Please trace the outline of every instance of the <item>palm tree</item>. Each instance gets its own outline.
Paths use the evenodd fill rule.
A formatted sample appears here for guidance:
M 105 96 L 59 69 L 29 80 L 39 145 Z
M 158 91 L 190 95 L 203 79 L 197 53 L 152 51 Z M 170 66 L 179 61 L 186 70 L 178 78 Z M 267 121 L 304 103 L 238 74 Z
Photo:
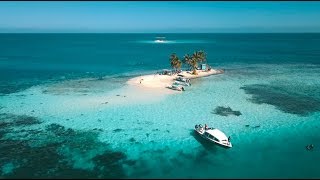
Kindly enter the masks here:
M 176 69 L 179 69 L 180 71 L 182 64 L 182 62 L 179 58 L 176 62 L 176 67 L 175 65 Z
M 176 54 L 177 53 L 173 53 L 170 57 L 170 63 L 171 67 L 175 69 L 176 72 L 178 68 L 179 69 L 180 69 L 182 64 L 181 60 L 180 60 Z
M 203 50 L 199 50 L 201 51 L 198 51 L 199 59 L 200 61 L 198 62 L 205 62 L 206 64 L 206 54 Z
M 182 63 L 188 66 L 190 65 L 187 63 L 187 61 L 186 56 L 190 56 L 187 54 L 183 56 Z
M 191 59 L 191 56 L 189 54 L 185 54 L 183 58 L 182 62 L 187 65 L 191 68 L 192 68 L 190 63 Z
M 192 69 L 193 70 L 192 74 L 197 75 L 197 73 L 196 69 L 198 65 L 198 60 L 196 55 L 194 53 L 193 56 L 191 56 L 188 54 L 187 53 L 184 57 L 184 63 L 188 64 Z
M 195 74 L 196 76 L 197 72 L 198 71 L 196 71 L 198 67 L 198 63 L 200 62 L 200 55 L 197 50 L 196 52 L 194 52 L 192 56 L 193 62 L 193 74 Z

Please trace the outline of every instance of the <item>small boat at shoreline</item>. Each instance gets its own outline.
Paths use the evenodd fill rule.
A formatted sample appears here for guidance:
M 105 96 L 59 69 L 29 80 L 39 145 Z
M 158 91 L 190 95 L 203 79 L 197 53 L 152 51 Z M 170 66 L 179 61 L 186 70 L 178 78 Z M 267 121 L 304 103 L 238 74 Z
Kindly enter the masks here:
M 182 82 L 184 82 L 189 83 L 190 81 L 190 79 L 181 77 L 181 76 L 177 77 L 175 80 Z
M 173 84 L 173 85 L 166 87 L 173 90 L 181 91 L 185 91 L 184 87 L 180 85 L 177 85 Z
M 195 125 L 195 129 L 194 127 L 195 132 L 205 139 L 216 144 L 225 148 L 231 148 L 232 146 L 231 142 L 230 141 L 230 137 L 228 138 L 223 132 L 216 128 L 206 128 L 199 124 L 200 125 Z
M 178 85 L 187 86 L 191 86 L 191 84 L 187 82 L 176 81 L 172 84 Z

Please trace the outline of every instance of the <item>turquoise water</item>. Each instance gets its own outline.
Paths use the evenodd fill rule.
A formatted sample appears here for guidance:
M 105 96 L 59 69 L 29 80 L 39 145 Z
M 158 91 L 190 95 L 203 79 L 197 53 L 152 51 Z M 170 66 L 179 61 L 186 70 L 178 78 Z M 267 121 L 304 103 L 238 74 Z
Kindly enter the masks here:
M 0 167 L 1 177 L 12 178 L 22 177 L 85 178 L 319 178 L 320 144 L 319 130 L 320 126 L 320 34 L 168 34 L 164 36 L 172 43 L 157 44 L 152 42 L 159 34 L 0 34 L 0 66 L 1 70 L 0 103 Z M 226 73 L 192 80 L 192 86 L 182 93 L 136 100 L 130 88 L 125 83 L 129 78 L 144 74 L 151 74 L 163 68 L 169 68 L 168 56 L 175 51 L 179 56 L 198 49 L 204 49 L 208 54 L 208 61 L 213 67 L 225 69 Z M 204 141 L 193 133 L 194 124 L 206 123 L 210 126 L 217 127 L 231 137 L 233 148 L 224 149 Z M 224 116 L 213 111 L 219 106 L 228 107 L 235 111 L 240 111 L 241 115 Z M 309 151 L 304 147 L 309 144 L 314 144 L 314 149 Z

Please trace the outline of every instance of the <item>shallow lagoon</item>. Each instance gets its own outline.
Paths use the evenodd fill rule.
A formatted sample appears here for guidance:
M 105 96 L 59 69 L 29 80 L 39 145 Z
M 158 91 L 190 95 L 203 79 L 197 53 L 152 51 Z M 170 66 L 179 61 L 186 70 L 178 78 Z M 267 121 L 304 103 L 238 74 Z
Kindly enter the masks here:
M 93 81 L 89 79 L 67 80 L 39 85 L 19 92 L 1 96 L 1 152 L 5 154 L 1 157 L 2 177 L 92 177 L 173 178 L 252 178 L 256 177 L 273 178 L 320 177 L 318 168 L 320 140 L 319 129 L 319 93 L 315 92 L 320 86 L 318 66 L 311 67 L 299 65 L 281 65 L 259 64 L 254 65 L 234 64 L 223 74 L 193 80 L 192 85 L 184 93 L 168 95 L 157 99 L 136 101 L 125 101 L 128 90 L 125 83 L 128 78 L 119 79 L 117 87 L 105 88 L 109 82 L 115 85 L 107 75 L 102 81 Z M 210 126 L 216 127 L 232 137 L 233 149 L 224 149 L 208 143 L 195 135 L 192 130 L 195 124 L 206 123 Z M 225 106 L 241 112 L 241 116 L 222 116 L 211 112 L 218 106 Z M 316 147 L 311 151 L 307 151 L 305 146 L 311 143 Z M 69 93 L 56 93 L 63 88 L 70 88 Z M 26 121 L 20 116 L 27 116 L 34 121 Z M 84 95 L 81 91 L 84 86 L 88 86 Z M 293 104 L 283 102 L 288 98 Z M 72 87 L 72 83 L 82 85 Z

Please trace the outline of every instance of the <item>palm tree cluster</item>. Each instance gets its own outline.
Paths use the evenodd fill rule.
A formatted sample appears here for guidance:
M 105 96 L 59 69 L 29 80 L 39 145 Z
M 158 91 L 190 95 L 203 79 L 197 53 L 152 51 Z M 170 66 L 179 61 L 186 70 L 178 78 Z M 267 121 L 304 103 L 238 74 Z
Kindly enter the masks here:
M 206 54 L 204 51 L 200 50 L 195 52 L 190 56 L 191 55 L 187 54 L 184 56 L 182 62 L 179 58 L 176 54 L 177 53 L 173 53 L 170 57 L 170 61 L 171 67 L 175 69 L 176 72 L 179 68 L 180 70 L 183 62 L 185 64 L 187 65 L 191 68 L 192 72 L 192 74 L 197 75 L 197 70 L 199 62 L 200 63 L 207 63 L 206 58 Z

